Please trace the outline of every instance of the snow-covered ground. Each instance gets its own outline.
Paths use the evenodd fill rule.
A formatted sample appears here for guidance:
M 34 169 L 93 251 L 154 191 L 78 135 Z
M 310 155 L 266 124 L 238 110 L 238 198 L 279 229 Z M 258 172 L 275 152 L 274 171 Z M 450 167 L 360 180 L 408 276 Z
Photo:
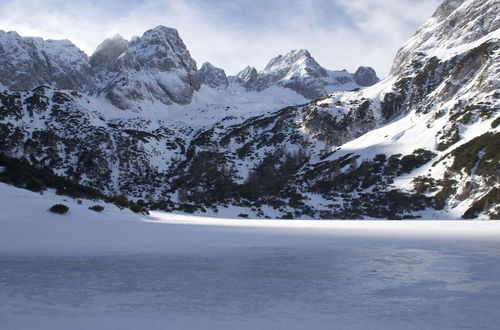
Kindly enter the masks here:
M 500 323 L 500 277 L 500 222 L 484 221 L 307 221 L 215 219 L 153 212 L 150 216 L 137 215 L 106 204 L 102 214 L 89 210 L 88 206 L 102 203 L 84 200 L 80 206 L 76 201 L 46 192 L 42 195 L 0 184 L 0 318 L 3 329 L 338 329 L 495 329 Z M 67 215 L 57 215 L 46 212 L 50 206 L 60 202 L 71 207 Z

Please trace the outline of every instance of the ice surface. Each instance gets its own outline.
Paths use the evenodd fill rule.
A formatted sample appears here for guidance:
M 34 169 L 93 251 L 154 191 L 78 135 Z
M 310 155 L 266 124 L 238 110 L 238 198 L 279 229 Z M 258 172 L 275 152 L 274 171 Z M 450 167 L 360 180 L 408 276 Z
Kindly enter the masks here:
M 500 283 L 496 275 L 500 272 L 498 257 L 477 249 L 437 246 L 424 248 L 417 242 L 408 242 L 402 247 L 389 247 L 391 243 L 368 246 L 361 243 L 359 248 L 338 247 L 333 243 L 316 246 L 269 248 L 264 247 L 242 248 L 193 254 L 155 254 L 119 256 L 113 255 L 67 257 L 47 256 L 0 256 L 0 316 L 5 327 L 11 329 L 84 329 L 95 328 L 118 329 L 156 328 L 225 329 L 254 329 L 258 328 L 295 329 L 313 328 L 318 329 L 344 328 L 355 329 L 418 329 L 429 328 L 452 329 L 493 329 L 500 320 L 497 309 L 500 300 Z

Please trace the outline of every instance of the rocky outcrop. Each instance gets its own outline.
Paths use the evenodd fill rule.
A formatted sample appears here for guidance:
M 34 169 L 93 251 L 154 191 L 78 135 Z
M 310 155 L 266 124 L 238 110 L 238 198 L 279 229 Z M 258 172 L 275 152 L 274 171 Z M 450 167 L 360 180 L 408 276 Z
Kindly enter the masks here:
M 467 48 L 466 45 L 476 42 L 490 34 L 497 31 L 496 39 L 500 38 L 498 34 L 500 27 L 500 20 L 498 20 L 498 12 L 500 9 L 500 2 L 492 0 L 479 0 L 475 1 L 465 0 L 445 0 L 439 7 L 430 19 L 426 21 L 398 52 L 392 66 L 391 74 L 396 75 L 408 70 L 413 70 L 413 61 L 421 61 L 423 56 L 427 56 L 432 57 L 438 54 L 445 55 L 441 57 L 451 57 L 460 53 Z
M 74 44 L 67 40 L 43 40 L 42 38 L 26 37 L 21 37 L 15 32 L 5 32 L 0 29 L 0 83 L 12 90 L 28 90 L 36 87 L 40 85 L 46 85 L 61 89 L 84 89 L 90 78 L 90 67 L 87 55 L 77 48 Z
M 354 74 L 354 82 L 359 85 L 363 87 L 366 87 L 371 86 L 375 84 L 381 80 L 378 78 L 374 69 L 370 67 L 366 67 L 360 66 Z
M 258 77 L 258 74 L 256 68 L 248 66 L 247 67 L 236 75 L 235 80 L 247 89 L 250 90 L 254 84 Z
M 204 84 L 212 88 L 221 89 L 225 89 L 229 86 L 229 81 L 226 75 L 224 70 L 216 67 L 207 62 L 202 65 L 202 66 L 198 72 L 202 84 Z
M 109 38 L 104 41 L 99 45 L 90 58 L 90 64 L 93 70 L 94 74 L 98 74 L 102 72 L 116 72 L 120 70 L 118 64 L 120 63 L 118 60 L 119 57 L 126 54 L 129 44 L 127 40 L 126 40 L 118 34 L 110 38 Z

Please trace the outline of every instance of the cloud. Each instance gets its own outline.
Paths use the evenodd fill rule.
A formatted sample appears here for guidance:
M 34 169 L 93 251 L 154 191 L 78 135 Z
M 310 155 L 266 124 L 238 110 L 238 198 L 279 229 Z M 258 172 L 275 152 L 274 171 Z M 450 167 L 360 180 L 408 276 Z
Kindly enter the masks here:
M 270 58 L 293 49 L 307 48 L 322 66 L 332 69 L 347 69 L 352 71 L 361 65 L 372 65 L 382 76 L 386 75 L 397 50 L 426 18 L 430 16 L 440 1 L 436 0 L 276 0 L 172 0 L 168 1 L 150 0 L 113 0 L 104 2 L 95 0 L 80 1 L 46 0 L 5 0 L 0 21 L 0 29 L 16 31 L 22 35 L 38 36 L 55 39 L 69 39 L 89 54 L 107 37 L 119 33 L 126 38 L 141 34 L 146 30 L 160 24 L 178 29 L 192 55 L 199 63 L 209 61 L 233 74 L 248 65 L 263 68 Z

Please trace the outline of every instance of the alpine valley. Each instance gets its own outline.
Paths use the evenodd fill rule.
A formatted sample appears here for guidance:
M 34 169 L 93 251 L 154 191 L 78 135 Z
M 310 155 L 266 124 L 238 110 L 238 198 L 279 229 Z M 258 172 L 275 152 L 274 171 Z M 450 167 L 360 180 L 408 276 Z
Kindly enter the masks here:
M 500 159 L 500 0 L 445 0 L 430 19 L 400 48 L 388 77 L 380 81 L 373 68 L 361 66 L 355 73 L 328 70 L 322 67 L 307 50 L 295 50 L 273 58 L 262 71 L 248 66 L 235 76 L 226 76 L 224 70 L 205 62 L 199 69 L 176 29 L 160 26 L 128 41 L 118 35 L 104 41 L 89 57 L 68 40 L 46 40 L 0 31 L 0 181 L 37 191 L 50 187 L 36 172 L 90 187 L 103 194 L 127 198 L 146 208 L 223 217 L 313 219 L 423 218 L 428 219 L 500 219 L 499 163 Z

